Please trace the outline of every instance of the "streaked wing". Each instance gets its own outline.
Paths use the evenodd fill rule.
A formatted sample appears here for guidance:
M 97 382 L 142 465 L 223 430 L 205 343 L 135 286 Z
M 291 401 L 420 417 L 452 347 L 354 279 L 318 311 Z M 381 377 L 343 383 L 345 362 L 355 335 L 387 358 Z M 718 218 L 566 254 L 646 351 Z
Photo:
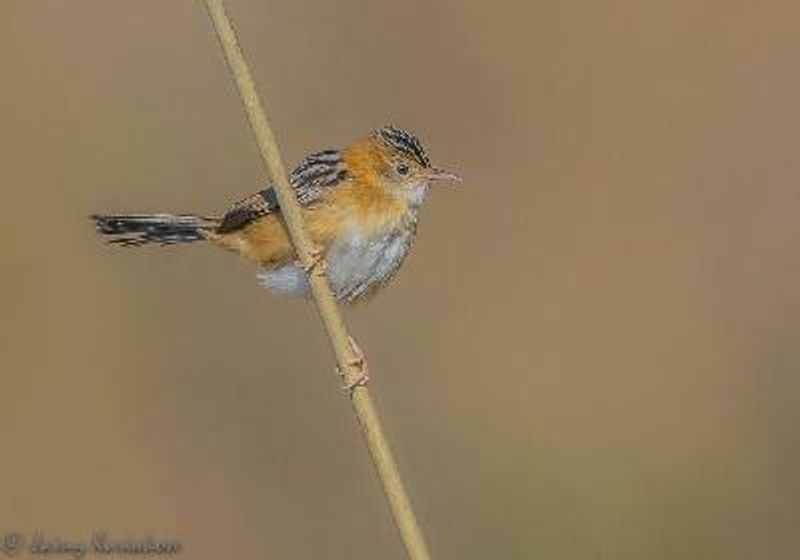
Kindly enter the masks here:
M 240 229 L 260 218 L 276 211 L 279 207 L 276 195 L 273 188 L 269 187 L 234 204 L 226 213 L 223 217 L 217 229 L 217 233 L 229 233 Z
M 327 190 L 346 179 L 347 175 L 340 153 L 335 150 L 325 150 L 311 155 L 304 159 L 294 170 L 290 176 L 290 181 L 295 190 L 300 205 L 307 205 L 319 199 Z M 228 233 L 242 228 L 255 221 L 280 209 L 276 194 L 272 186 L 267 188 L 244 199 L 233 205 L 223 217 L 217 231 L 219 233 Z

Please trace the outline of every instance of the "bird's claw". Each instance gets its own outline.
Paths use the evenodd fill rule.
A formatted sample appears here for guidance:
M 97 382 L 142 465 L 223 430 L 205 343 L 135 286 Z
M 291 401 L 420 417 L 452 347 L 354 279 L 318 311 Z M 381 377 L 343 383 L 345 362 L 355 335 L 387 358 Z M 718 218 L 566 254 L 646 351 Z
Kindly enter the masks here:
M 318 246 L 314 246 L 311 251 L 310 256 L 311 258 L 308 264 L 303 265 L 303 269 L 307 275 L 313 272 L 324 275 L 326 266 L 324 259 L 324 250 Z
M 357 387 L 367 385 L 370 378 L 368 366 L 363 352 L 353 338 L 349 336 L 349 341 L 354 358 L 348 362 L 348 366 L 356 369 L 356 375 L 350 377 L 337 366 L 337 372 L 345 382 L 342 388 L 346 392 L 351 393 Z

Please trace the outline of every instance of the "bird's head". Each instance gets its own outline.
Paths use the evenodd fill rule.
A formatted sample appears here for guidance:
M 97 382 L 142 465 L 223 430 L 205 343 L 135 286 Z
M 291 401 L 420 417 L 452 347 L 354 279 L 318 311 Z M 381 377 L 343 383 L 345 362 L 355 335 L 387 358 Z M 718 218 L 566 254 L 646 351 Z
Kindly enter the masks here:
M 351 175 L 364 182 L 378 184 L 383 188 L 407 199 L 413 205 L 419 205 L 424 198 L 430 184 L 439 181 L 460 181 L 460 176 L 432 165 L 421 143 L 414 135 L 398 127 L 386 126 L 376 131 L 368 138 L 351 146 L 346 152 L 345 158 Z

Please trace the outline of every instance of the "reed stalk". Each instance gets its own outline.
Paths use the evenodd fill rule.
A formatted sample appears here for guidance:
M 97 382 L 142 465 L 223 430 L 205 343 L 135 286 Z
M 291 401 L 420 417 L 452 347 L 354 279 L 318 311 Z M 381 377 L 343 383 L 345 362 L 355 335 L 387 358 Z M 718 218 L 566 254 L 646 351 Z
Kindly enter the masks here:
M 355 357 L 347 330 L 324 272 L 324 266 L 314 266 L 313 245 L 304 227 L 301 209 L 290 183 L 279 149 L 229 17 L 226 13 L 223 0 L 204 0 L 216 34 L 235 82 L 261 155 L 277 195 L 284 221 L 300 262 L 314 271 L 308 277 L 314 301 L 332 347 L 339 367 L 347 383 L 357 378 L 358 373 L 354 365 Z M 391 511 L 392 516 L 408 556 L 412 560 L 430 560 L 430 554 L 392 454 L 375 407 L 366 386 L 356 386 L 350 393 L 350 399 Z

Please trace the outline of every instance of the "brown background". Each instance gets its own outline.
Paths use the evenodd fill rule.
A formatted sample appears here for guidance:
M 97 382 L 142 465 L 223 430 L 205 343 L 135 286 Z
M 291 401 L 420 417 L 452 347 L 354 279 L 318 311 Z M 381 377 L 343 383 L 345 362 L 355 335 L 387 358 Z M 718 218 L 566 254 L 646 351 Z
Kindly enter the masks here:
M 419 133 L 436 162 L 457 169 L 466 179 L 460 190 L 436 190 L 423 213 L 417 246 L 395 282 L 373 301 L 346 314 L 373 367 L 373 390 L 436 558 L 793 559 L 800 557 L 799 205 L 800 43 L 796 2 L 679 1 L 395 2 L 228 1 L 288 162 L 295 163 L 308 150 L 335 147 L 391 121 Z M 265 175 L 200 1 L 6 1 L 0 23 L 0 183 L 2 187 L 2 375 L 0 382 L 0 528 L 80 539 L 95 528 L 120 536 L 153 534 L 182 540 L 185 558 L 403 558 L 399 544 L 312 308 L 304 302 L 279 300 L 257 287 L 252 266 L 204 246 L 128 251 L 104 246 L 84 217 L 99 210 L 215 212 L 262 185 Z

